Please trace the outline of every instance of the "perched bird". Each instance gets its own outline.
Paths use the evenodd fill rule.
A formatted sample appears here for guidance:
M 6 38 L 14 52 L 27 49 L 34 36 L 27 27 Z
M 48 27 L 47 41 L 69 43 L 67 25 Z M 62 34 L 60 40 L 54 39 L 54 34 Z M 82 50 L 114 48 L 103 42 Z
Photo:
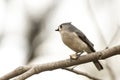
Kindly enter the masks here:
M 82 54 L 85 50 L 87 53 L 95 52 L 95 49 L 93 48 L 94 46 L 88 39 L 84 34 L 83 32 L 82 32 L 69 22 L 67 23 L 63 23 L 60 25 L 59 25 L 58 29 L 55 30 L 58 31 L 59 31 L 61 35 L 63 43 L 73 50 L 74 51 L 76 52 L 76 55 L 81 52 Z M 98 70 L 102 70 L 103 68 L 99 61 L 97 60 L 93 61 L 93 62 Z

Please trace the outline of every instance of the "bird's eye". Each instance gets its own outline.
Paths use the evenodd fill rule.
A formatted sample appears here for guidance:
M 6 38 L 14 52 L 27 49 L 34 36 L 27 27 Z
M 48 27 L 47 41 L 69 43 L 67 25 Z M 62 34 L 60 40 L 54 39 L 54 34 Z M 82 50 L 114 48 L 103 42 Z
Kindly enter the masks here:
M 60 28 L 62 28 L 62 25 L 60 25 Z

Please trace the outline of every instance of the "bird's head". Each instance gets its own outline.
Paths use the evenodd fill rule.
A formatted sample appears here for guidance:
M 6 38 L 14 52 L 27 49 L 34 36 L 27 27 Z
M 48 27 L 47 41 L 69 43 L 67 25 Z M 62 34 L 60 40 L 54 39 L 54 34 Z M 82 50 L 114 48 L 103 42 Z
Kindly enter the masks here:
M 71 22 L 66 22 L 68 23 L 63 23 L 57 27 L 59 28 L 54 31 L 59 31 L 60 32 L 64 30 L 69 30 L 70 25 L 69 27 L 70 24 L 71 26 Z

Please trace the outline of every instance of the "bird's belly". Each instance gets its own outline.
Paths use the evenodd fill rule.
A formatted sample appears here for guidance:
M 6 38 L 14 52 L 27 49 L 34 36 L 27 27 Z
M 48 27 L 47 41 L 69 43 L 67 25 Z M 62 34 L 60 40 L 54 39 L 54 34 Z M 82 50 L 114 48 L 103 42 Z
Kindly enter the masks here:
M 63 35 L 62 39 L 64 43 L 65 44 L 70 48 L 76 52 L 80 52 L 87 49 L 88 45 L 87 47 L 86 43 L 83 42 L 79 37 L 74 35 L 75 34 L 71 34 L 67 35 Z M 74 36 L 74 37 L 73 38 L 73 36 Z

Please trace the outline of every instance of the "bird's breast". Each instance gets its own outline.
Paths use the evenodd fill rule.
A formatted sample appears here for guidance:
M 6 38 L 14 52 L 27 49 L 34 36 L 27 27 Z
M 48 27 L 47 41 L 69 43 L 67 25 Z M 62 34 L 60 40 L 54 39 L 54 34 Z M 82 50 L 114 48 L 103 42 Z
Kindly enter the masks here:
M 64 44 L 65 44 L 70 48 L 76 52 L 79 52 L 87 49 L 88 45 L 87 47 L 87 44 L 80 39 L 75 32 L 61 32 L 62 39 Z

